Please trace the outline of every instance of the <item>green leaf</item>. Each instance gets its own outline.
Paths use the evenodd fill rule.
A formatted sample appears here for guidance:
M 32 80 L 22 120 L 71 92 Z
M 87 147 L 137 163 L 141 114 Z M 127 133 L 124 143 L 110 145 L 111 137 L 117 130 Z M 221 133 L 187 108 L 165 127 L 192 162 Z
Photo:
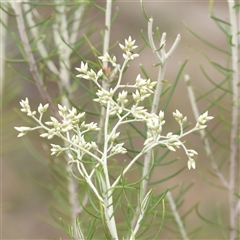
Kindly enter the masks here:
M 191 33 L 202 42 L 208 46 L 216 50 L 225 54 L 229 56 L 230 56 L 232 55 L 228 52 L 217 47 L 209 42 L 205 39 L 200 36 L 193 31 L 184 23 L 184 25 L 189 32 Z
M 21 71 L 17 69 L 10 65 L 10 67 L 22 77 L 22 78 L 27 80 L 31 82 L 35 82 L 36 81 L 32 78 L 26 75 Z
M 162 208 L 163 206 L 162 213 L 162 219 L 158 230 L 154 238 L 156 240 L 157 240 L 162 229 L 164 223 L 165 213 L 165 203 L 163 198 L 162 200 Z
M 94 2 L 96 1 L 90 0 L 88 1 L 95 7 L 105 13 L 106 11 L 107 10 Z
M 143 0 L 140 0 L 140 3 L 143 14 L 145 18 L 148 22 L 150 21 L 149 18 L 148 18 L 146 13 L 145 10 L 143 3 Z
M 145 44 L 150 48 L 151 48 L 151 46 L 149 42 L 145 36 L 143 31 L 141 28 L 141 36 Z
M 225 28 L 223 28 L 222 23 L 226 25 L 227 25 L 228 28 L 229 28 L 230 24 L 231 23 L 226 22 L 221 19 L 217 18 L 215 16 L 214 17 L 212 12 L 211 18 L 214 20 L 216 24 L 223 33 L 228 37 L 230 37 L 229 30 L 229 29 Z
M 222 23 L 226 25 L 231 26 L 231 24 L 230 23 L 216 17 L 212 14 L 210 17 L 215 21 Z
M 171 175 L 165 178 L 163 178 L 160 180 L 153 182 L 149 183 L 149 185 L 153 185 L 161 183 L 170 179 L 176 176 L 182 172 L 182 171 L 186 169 L 186 166 L 184 166 L 184 167 L 178 170 L 178 171 Z
M 225 188 L 224 186 L 213 183 L 213 181 L 208 179 L 200 170 L 199 173 L 200 175 L 203 179 L 204 180 L 210 185 L 213 186 L 222 190 L 226 190 L 226 186 Z
M 202 65 L 200 65 L 200 68 L 203 74 L 209 82 L 213 84 L 216 87 L 212 89 L 205 93 L 207 95 L 213 92 L 213 91 L 221 89 L 222 90 L 225 92 L 231 93 L 232 95 L 232 91 L 226 88 L 222 87 L 222 85 L 229 82 L 230 81 L 230 77 L 232 76 L 228 75 L 227 75 L 225 79 L 218 84 L 214 82 L 206 72 Z
M 176 88 L 177 84 L 184 69 L 184 68 L 186 65 L 188 61 L 189 60 L 185 60 L 183 64 L 182 63 L 179 71 L 172 86 L 171 90 L 167 98 L 164 103 L 163 107 L 162 108 L 163 111 L 165 111 L 171 99 Z
M 118 17 L 119 9 L 120 8 L 116 7 L 116 10 L 111 20 L 111 24 L 114 23 L 114 22 L 117 18 Z
M 219 227 L 225 229 L 227 229 L 227 226 L 222 224 L 219 224 L 210 220 L 206 218 L 200 214 L 198 208 L 198 204 L 195 209 L 196 211 L 197 216 L 203 221 L 207 224 L 214 227 Z

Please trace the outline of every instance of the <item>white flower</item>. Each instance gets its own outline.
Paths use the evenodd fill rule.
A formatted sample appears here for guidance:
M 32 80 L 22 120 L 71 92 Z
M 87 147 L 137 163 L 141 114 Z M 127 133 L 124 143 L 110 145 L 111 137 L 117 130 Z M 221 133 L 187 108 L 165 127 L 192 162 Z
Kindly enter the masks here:
M 161 109 L 158 116 L 158 117 L 161 122 L 164 118 L 164 113 Z M 165 121 L 164 122 L 165 124 Z
M 105 56 L 99 56 L 98 58 L 103 62 L 108 62 L 112 60 L 109 54 L 107 52 L 103 55 Z
M 208 112 L 207 110 L 204 114 L 200 115 L 197 121 L 196 128 L 199 130 L 203 129 L 207 127 L 207 125 L 205 125 L 206 123 L 207 122 L 215 117 L 209 116 L 208 117 Z
M 187 155 L 190 157 L 194 157 L 194 155 L 198 155 L 198 154 L 195 150 L 191 149 L 188 149 L 187 151 Z
M 195 169 L 196 165 L 194 159 L 190 158 L 188 161 L 188 164 L 187 162 L 189 170 L 192 168 Z
M 46 133 L 44 133 L 39 136 L 44 138 L 47 137 L 48 139 L 52 139 L 54 136 L 55 134 L 56 136 L 56 132 L 55 129 L 51 129 Z
M 87 123 L 86 125 L 84 121 L 81 125 L 81 127 L 87 128 L 87 130 L 94 131 L 99 131 L 100 129 L 101 128 L 97 127 L 97 123 L 92 122 L 88 124 Z
M 47 108 L 48 110 L 49 104 L 45 104 L 44 106 L 40 103 L 38 109 L 38 111 L 40 114 L 44 114 L 42 113 L 46 112 Z
M 100 69 L 97 74 L 97 78 L 100 78 L 103 74 L 103 70 L 101 69 Z
M 31 128 L 30 127 L 26 127 L 22 126 L 24 127 L 14 127 L 16 130 L 20 132 L 17 137 L 21 137 L 25 135 L 28 131 L 31 131 Z
M 146 145 L 154 141 L 154 138 L 152 134 L 148 131 L 147 134 L 147 138 L 144 143 L 144 145 Z
M 127 153 L 127 150 L 126 149 L 122 147 L 124 143 L 118 143 L 120 144 L 115 144 L 117 145 L 113 146 L 111 150 L 110 155 L 119 154 L 123 154 Z
M 97 94 L 98 98 L 96 99 L 94 99 L 94 101 L 99 102 L 103 105 L 105 105 L 112 99 L 113 93 L 113 89 L 110 89 L 110 91 L 108 91 L 102 88 L 103 89 L 99 89 L 96 94 Z
M 179 124 L 183 124 L 187 121 L 187 117 L 183 117 L 183 114 L 179 112 L 181 111 L 176 110 L 176 112 L 173 112 L 173 115 L 175 119 Z
M 21 111 L 23 112 L 27 112 L 30 111 L 30 107 L 28 98 L 26 98 L 25 101 L 23 100 L 20 101 L 20 104 L 22 107 Z
M 119 137 L 120 133 L 121 132 L 116 132 L 118 133 L 113 133 L 111 136 L 110 141 L 114 142 L 117 137 Z
M 123 54 L 123 58 L 128 61 L 130 60 L 134 60 L 132 59 L 139 57 L 139 54 L 134 53 L 131 51 L 127 51 Z
M 22 100 L 21 99 L 20 104 L 22 107 L 21 111 L 24 112 L 26 112 L 28 116 L 34 116 L 36 113 L 36 111 L 31 111 L 28 99 L 27 97 L 24 102 L 24 100 Z
M 104 56 L 97 57 L 103 61 L 101 62 L 109 62 L 115 67 L 116 66 L 116 62 L 117 60 L 115 56 L 114 56 L 111 58 L 109 54 L 106 52 L 104 55 Z
M 123 90 L 122 92 L 119 92 L 117 100 L 117 102 L 121 104 L 122 105 L 126 104 L 128 101 L 127 96 L 128 92 Z
M 66 113 L 67 115 L 67 110 L 66 106 L 61 106 L 63 105 L 58 104 L 59 111 L 58 112 L 61 117 L 65 117 Z
M 203 125 L 210 120 L 214 118 L 215 117 L 209 116 L 208 117 L 208 112 L 207 110 L 204 114 L 200 115 L 197 121 L 200 125 Z
M 146 110 L 143 106 L 139 106 L 133 105 L 131 109 L 131 112 L 134 117 L 138 119 L 144 119 L 144 120 L 146 119 L 147 109 Z
M 127 52 L 128 50 L 128 52 L 132 51 L 138 47 L 136 46 L 134 46 L 135 40 L 132 40 L 131 36 L 130 35 L 128 39 L 125 39 L 125 46 L 124 46 L 121 44 L 119 44 L 120 48 L 125 51 Z
M 86 74 L 88 70 L 88 63 L 84 64 L 84 62 L 81 62 L 81 67 L 79 68 L 75 68 L 76 70 L 82 73 Z
M 176 120 L 176 121 L 180 121 L 183 117 L 182 113 L 180 113 L 177 109 L 176 112 L 173 112 L 173 115 Z
M 51 155 L 55 155 L 55 153 L 57 157 L 63 150 L 61 147 L 61 146 L 53 144 L 51 144 L 52 148 L 51 149 L 51 153 L 52 151 Z

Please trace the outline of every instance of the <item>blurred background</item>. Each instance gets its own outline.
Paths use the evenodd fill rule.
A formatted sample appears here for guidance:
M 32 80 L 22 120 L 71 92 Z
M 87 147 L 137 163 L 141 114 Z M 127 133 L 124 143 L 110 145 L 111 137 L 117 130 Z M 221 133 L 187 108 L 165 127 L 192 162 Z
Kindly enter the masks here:
M 25 138 L 18 138 L 14 126 L 27 126 L 26 120 L 19 112 L 19 101 L 28 97 L 33 110 L 37 108 L 42 99 L 35 85 L 29 81 L 23 79 L 17 71 L 30 74 L 27 62 L 18 61 L 21 57 L 18 47 L 10 35 L 11 32 L 18 38 L 17 28 L 14 15 L 12 11 L 8 19 L 8 32 L 5 41 L 5 58 L 7 59 L 2 77 L 3 94 L 2 99 L 2 179 L 2 239 L 68 239 L 61 226 L 54 222 L 49 211 L 55 200 L 45 186 L 41 183 L 41 179 L 50 184 L 53 180 L 49 174 L 48 164 L 44 163 L 44 158 L 49 158 L 50 152 L 44 150 L 49 148 L 49 142 L 39 138 L 39 134 L 35 132 L 28 133 Z M 200 71 L 201 64 L 211 77 L 216 80 L 220 77 L 198 50 L 205 53 L 213 60 L 223 65 L 227 62 L 225 56 L 203 44 L 186 29 L 184 24 L 213 44 L 220 48 L 226 49 L 226 41 L 224 36 L 210 17 L 208 9 L 209 5 L 208 1 L 144 1 L 146 14 L 154 19 L 154 28 L 159 27 L 161 33 L 166 31 L 167 49 L 169 49 L 178 34 L 181 34 L 181 41 L 177 49 L 168 62 L 165 77 L 168 83 L 173 83 L 182 63 L 188 59 L 184 72 L 190 75 L 193 86 L 200 92 L 206 92 L 211 86 Z M 194 186 L 186 193 L 184 202 L 179 210 L 182 214 L 191 206 L 198 202 L 201 213 L 210 219 L 216 218 L 215 208 L 219 206 L 227 222 L 228 215 L 227 196 L 225 192 L 211 186 L 198 174 L 211 168 L 210 162 L 204 153 L 199 134 L 186 138 L 188 147 L 198 150 L 197 170 L 186 170 L 169 181 L 156 185 L 156 193 L 161 193 L 168 187 L 172 187 L 179 183 L 186 183 L 195 182 Z M 142 13 L 139 1 L 117 1 L 113 5 L 113 11 L 119 10 L 118 16 L 111 28 L 111 44 L 118 42 L 123 43 L 128 36 L 132 36 L 139 48 L 144 45 L 141 35 L 141 28 L 147 36 L 147 22 Z M 172 116 L 172 112 L 177 109 L 188 117 L 188 121 L 193 127 L 195 123 L 183 77 L 181 77 L 174 94 L 165 114 L 166 121 L 165 132 L 171 129 L 177 130 L 178 126 Z M 152 65 L 157 64 L 157 58 L 147 46 L 141 53 L 140 57 L 131 62 L 124 78 L 125 82 L 133 82 L 140 71 L 139 64 L 143 65 L 152 80 L 156 80 L 158 69 Z M 220 239 L 218 233 L 214 231 L 214 227 L 208 226 L 197 217 L 194 211 L 189 217 L 186 227 L 188 231 L 199 225 L 204 227 L 196 239 Z M 104 15 L 98 9 L 94 9 L 85 17 L 91 19 L 98 14 L 97 20 L 92 22 L 94 32 L 90 38 L 93 45 L 101 51 L 101 39 L 100 30 L 104 29 Z M 228 9 L 226 1 L 214 1 L 213 13 L 220 18 L 228 21 Z M 168 167 L 155 169 L 152 181 L 156 181 L 175 172 L 172 165 Z M 187 164 L 187 158 L 181 150 L 168 157 L 172 158 L 180 157 L 176 164 L 176 169 Z M 49 6 L 36 7 L 39 14 L 45 19 L 52 14 L 53 8 Z M 82 50 L 86 59 L 93 59 L 93 55 L 89 51 L 87 43 Z M 48 90 L 53 97 L 57 93 L 54 83 L 48 84 Z M 117 45 L 110 52 L 115 54 L 119 60 L 122 54 Z M 167 231 L 160 234 L 160 239 L 172 238 Z M 206 108 L 207 102 L 201 101 L 199 107 L 202 113 Z M 35 146 L 34 150 L 29 149 L 29 141 Z M 84 94 L 82 89 L 77 89 L 76 94 Z M 104 7 L 103 0 L 95 2 Z M 78 33 L 81 38 L 84 33 L 84 29 Z M 81 63 L 75 59 L 76 67 Z M 73 75 L 78 74 L 73 67 Z M 51 79 L 51 76 L 46 74 L 46 79 Z M 226 107 L 230 101 L 226 99 Z M 15 63 L 8 60 L 14 59 Z M 210 111 L 210 116 L 215 113 Z M 164 104 L 164 100 L 160 105 Z M 177 193 L 173 191 L 173 195 Z

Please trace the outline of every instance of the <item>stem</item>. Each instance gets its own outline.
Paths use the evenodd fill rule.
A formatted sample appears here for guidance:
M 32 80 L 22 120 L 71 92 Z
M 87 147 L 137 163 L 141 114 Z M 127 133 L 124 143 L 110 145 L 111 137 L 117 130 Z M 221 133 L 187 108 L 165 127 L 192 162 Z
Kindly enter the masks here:
M 153 19 L 150 19 L 150 20 L 148 24 L 148 36 L 151 47 L 153 51 L 157 56 L 157 57 L 161 64 L 159 68 L 156 90 L 154 94 L 153 105 L 152 103 L 151 113 L 157 113 L 162 89 L 162 84 L 161 80 L 164 78 L 165 72 L 165 68 L 166 64 L 164 56 L 165 54 L 165 46 L 163 46 L 161 50 L 162 56 L 157 52 L 157 49 L 154 43 L 153 37 L 153 29 L 152 31 L 153 23 Z M 147 177 L 142 181 L 142 192 L 141 199 L 143 199 L 147 191 L 148 182 L 149 180 L 147 175 L 149 171 L 151 160 L 151 151 L 147 152 L 144 158 L 144 165 L 142 175 Z M 164 32 L 161 40 L 161 44 L 165 44 L 165 38 L 166 34 Z
M 109 52 L 110 33 L 111 25 L 111 16 L 112 4 L 112 0 L 106 0 L 106 4 L 105 21 L 105 30 L 104 34 L 103 51 L 103 55 Z M 106 111 L 104 107 L 101 107 L 101 114 L 99 124 L 100 129 L 101 129 L 98 135 L 97 143 L 100 143 L 102 139 L 102 135 L 103 131 L 102 131 L 105 119 Z M 110 89 L 109 88 L 109 79 L 105 79 L 105 81 L 103 81 L 103 83 L 102 87 L 106 90 Z M 108 62 L 103 62 L 103 69 L 106 69 L 106 72 L 108 69 Z
M 102 167 L 103 165 L 103 170 L 104 178 L 99 178 L 100 181 L 103 188 L 103 192 L 104 206 L 106 221 L 109 230 L 113 239 L 118 239 L 117 230 L 115 220 L 115 218 L 113 214 L 113 199 L 112 195 L 113 191 L 111 188 L 107 163 L 108 142 L 109 141 L 108 132 L 108 127 L 109 121 L 108 123 L 109 118 L 110 102 L 108 102 L 107 107 L 105 118 L 104 135 L 104 148 L 102 160 L 103 162 Z
M 99 178 L 101 182 L 103 189 L 104 206 L 106 221 L 109 230 L 111 235 L 114 239 L 118 239 L 117 230 L 115 220 L 113 213 L 113 206 L 112 191 L 110 188 L 110 182 L 108 169 L 107 162 L 108 136 L 108 130 L 107 132 L 108 127 L 109 113 L 110 104 L 108 102 L 107 110 L 103 107 L 101 107 L 101 114 L 99 124 L 100 129 L 97 142 L 99 146 L 103 138 L 103 131 L 104 133 L 104 142 L 103 163 L 102 165 L 105 179 Z M 103 55 L 109 51 L 111 20 L 112 0 L 106 0 L 105 24 L 104 40 L 103 45 Z M 102 86 L 104 90 L 108 90 L 110 86 L 109 83 L 109 79 L 105 79 Z M 103 69 L 107 69 L 105 70 L 108 71 L 108 62 L 103 62 Z
M 237 203 L 236 198 L 234 194 L 236 187 L 236 179 L 237 161 L 238 143 L 237 139 L 238 133 L 238 105 L 239 97 L 238 88 L 239 80 L 238 57 L 238 37 L 237 16 L 236 10 L 234 7 L 236 1 L 228 0 L 229 13 L 231 26 L 230 25 L 230 29 L 232 40 L 231 45 L 232 67 L 233 72 L 232 77 L 232 90 L 233 94 L 232 99 L 232 118 L 230 144 L 230 158 L 229 181 L 229 194 L 230 216 L 230 239 L 235 240 L 237 237 L 237 216 L 235 213 Z

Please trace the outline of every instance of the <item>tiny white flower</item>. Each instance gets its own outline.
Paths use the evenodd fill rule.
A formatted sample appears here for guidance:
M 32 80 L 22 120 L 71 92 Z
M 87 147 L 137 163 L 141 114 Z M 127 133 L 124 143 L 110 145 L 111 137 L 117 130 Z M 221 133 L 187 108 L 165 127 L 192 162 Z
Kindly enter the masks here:
M 133 92 L 132 95 L 132 96 L 135 102 L 140 102 L 141 100 L 141 96 L 139 91 L 137 89 L 134 94 Z
M 55 144 L 51 144 L 52 148 L 51 149 L 51 153 L 52 151 L 51 155 L 55 155 L 55 153 L 57 157 L 60 153 L 61 153 L 63 149 L 62 150 L 61 146 Z
M 27 132 L 31 131 L 31 128 L 30 127 L 26 127 L 22 126 L 24 127 L 14 127 L 16 130 L 20 132 L 17 137 L 21 137 L 25 135 Z
M 196 165 L 194 159 L 190 159 L 192 158 L 189 159 L 187 165 L 188 163 L 188 168 L 190 171 L 191 168 L 195 169 Z
M 47 108 L 48 110 L 49 104 L 45 104 L 44 106 L 40 103 L 38 109 L 38 111 L 40 114 L 44 114 L 42 113 L 46 112 Z
M 98 58 L 103 62 L 108 62 L 112 60 L 109 54 L 107 52 L 103 55 L 105 56 L 99 56 Z
M 183 114 L 178 111 L 180 110 L 176 110 L 176 112 L 173 112 L 173 115 L 177 122 L 181 122 L 183 118 Z
M 88 70 L 88 63 L 84 64 L 84 62 L 81 62 L 81 67 L 79 68 L 75 68 L 76 70 L 82 73 L 85 73 L 86 74 Z
M 122 104 L 123 105 L 127 103 L 128 101 L 127 96 L 128 92 L 123 90 L 122 92 L 119 92 L 117 100 L 117 102 Z
M 115 144 L 117 145 L 113 146 L 111 150 L 110 155 L 119 154 L 123 154 L 127 153 L 127 150 L 126 149 L 122 147 L 124 143 L 118 143 L 120 144 Z
M 162 121 L 164 118 L 164 113 L 161 109 L 158 116 L 160 121 Z
M 171 151 L 176 151 L 175 148 L 167 144 L 166 147 Z
M 36 113 L 36 111 L 28 111 L 27 114 L 29 116 L 34 116 Z
M 28 97 L 27 99 L 26 97 L 25 101 L 23 100 L 20 101 L 20 104 L 22 107 L 21 111 L 24 112 L 26 112 L 31 109 L 30 108 Z
M 97 74 L 97 78 L 100 78 L 103 74 L 103 70 L 101 69 L 100 69 Z
M 215 117 L 209 116 L 208 117 L 208 112 L 207 110 L 204 114 L 200 115 L 197 121 L 200 125 L 203 125 L 210 120 L 214 118 Z

